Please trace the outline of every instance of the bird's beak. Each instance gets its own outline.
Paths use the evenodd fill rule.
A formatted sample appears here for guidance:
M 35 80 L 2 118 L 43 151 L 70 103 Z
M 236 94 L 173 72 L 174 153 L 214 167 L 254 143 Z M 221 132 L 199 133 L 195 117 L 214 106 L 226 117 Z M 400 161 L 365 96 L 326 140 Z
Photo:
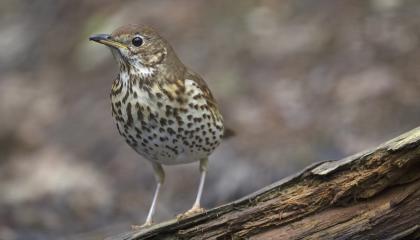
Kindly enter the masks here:
M 97 42 L 103 44 L 107 46 L 113 47 L 118 49 L 122 48 L 126 48 L 128 47 L 112 39 L 112 36 L 108 34 L 96 34 L 89 37 L 89 40 Z

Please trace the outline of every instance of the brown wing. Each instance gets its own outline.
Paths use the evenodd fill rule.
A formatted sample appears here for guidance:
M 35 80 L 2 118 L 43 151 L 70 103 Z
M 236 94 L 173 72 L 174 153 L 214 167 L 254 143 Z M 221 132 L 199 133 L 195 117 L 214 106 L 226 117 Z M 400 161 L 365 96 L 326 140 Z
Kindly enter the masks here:
M 225 127 L 224 130 L 223 139 L 228 139 L 235 136 L 236 134 L 237 133 L 233 130 L 229 128 Z
M 184 79 L 188 79 L 192 80 L 197 83 L 200 88 L 203 92 L 208 103 L 211 107 L 212 109 L 216 109 L 217 112 L 219 112 L 216 101 L 213 96 L 207 84 L 201 77 L 201 76 L 196 73 L 192 71 L 188 70 L 186 74 L 186 78 Z M 229 128 L 225 127 L 224 132 L 223 138 L 226 139 L 235 136 L 235 131 Z
M 188 79 L 192 80 L 197 83 L 200 88 L 203 92 L 204 96 L 208 102 L 209 103 L 213 105 L 213 106 L 217 108 L 217 104 L 207 84 L 201 77 L 201 76 L 194 72 L 190 70 L 187 70 L 185 79 Z

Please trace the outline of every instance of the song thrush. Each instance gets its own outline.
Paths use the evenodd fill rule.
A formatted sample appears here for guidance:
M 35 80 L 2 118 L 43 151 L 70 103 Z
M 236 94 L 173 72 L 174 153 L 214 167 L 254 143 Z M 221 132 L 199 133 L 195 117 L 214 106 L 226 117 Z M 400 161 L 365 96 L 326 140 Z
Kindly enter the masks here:
M 186 67 L 179 59 L 168 42 L 151 28 L 139 25 L 127 25 L 117 29 L 111 34 L 103 34 L 93 35 L 88 39 L 108 46 L 119 66 L 119 73 L 112 86 L 111 97 L 111 109 L 118 131 L 135 151 L 151 162 L 157 181 L 157 185 L 149 212 L 143 226 L 151 225 L 160 189 L 164 181 L 164 170 L 162 165 L 173 165 L 200 161 L 200 170 L 201 174 L 197 196 L 192 208 L 182 216 L 187 216 L 203 212 L 200 204 L 207 167 L 208 157 L 219 144 L 224 135 L 223 119 L 215 100 L 208 86 L 200 76 Z

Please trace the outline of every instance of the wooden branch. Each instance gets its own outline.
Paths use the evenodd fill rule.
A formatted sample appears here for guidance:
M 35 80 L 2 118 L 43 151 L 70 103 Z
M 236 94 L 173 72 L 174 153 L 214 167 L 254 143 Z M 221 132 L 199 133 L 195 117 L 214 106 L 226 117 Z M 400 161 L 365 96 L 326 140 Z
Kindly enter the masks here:
M 212 209 L 203 214 L 179 221 L 173 220 L 158 224 L 148 229 L 137 232 L 131 232 L 108 238 L 112 240 L 167 239 L 329 239 L 420 239 L 420 127 L 378 146 L 376 149 L 366 151 L 337 161 L 328 161 L 313 164 L 299 173 L 279 181 L 237 201 Z

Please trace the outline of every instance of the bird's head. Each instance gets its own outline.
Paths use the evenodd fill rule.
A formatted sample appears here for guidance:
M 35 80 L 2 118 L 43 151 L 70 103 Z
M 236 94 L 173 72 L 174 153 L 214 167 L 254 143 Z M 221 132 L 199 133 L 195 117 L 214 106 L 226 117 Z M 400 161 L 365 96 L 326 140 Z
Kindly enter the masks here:
M 126 71 L 132 74 L 137 74 L 144 78 L 154 75 L 160 72 L 165 72 L 172 68 L 183 66 L 167 41 L 163 38 L 154 30 L 152 28 L 140 25 L 126 25 L 117 29 L 111 34 L 99 34 L 93 35 L 88 39 L 103 44 L 109 47 L 114 57 L 120 65 L 120 71 Z

